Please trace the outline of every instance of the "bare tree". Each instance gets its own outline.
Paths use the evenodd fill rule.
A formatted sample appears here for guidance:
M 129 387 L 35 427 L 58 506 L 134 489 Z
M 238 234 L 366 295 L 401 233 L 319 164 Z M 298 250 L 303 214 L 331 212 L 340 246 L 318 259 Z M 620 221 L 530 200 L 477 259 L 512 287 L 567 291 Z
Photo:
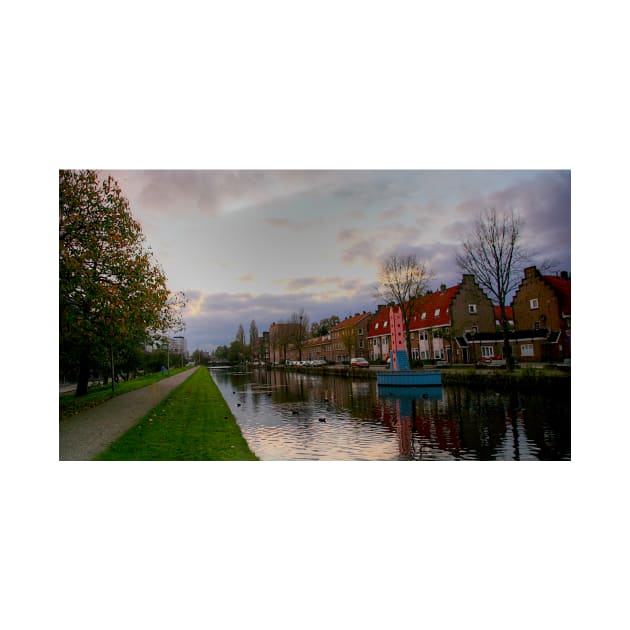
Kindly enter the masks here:
M 293 313 L 290 318 L 289 322 L 291 325 L 291 340 L 298 352 L 300 362 L 302 359 L 302 350 L 306 341 L 308 338 L 308 328 L 310 320 L 303 308 L 300 311 Z
M 255 320 L 252 320 L 250 324 L 249 336 L 250 350 L 250 355 L 253 360 L 259 359 L 259 333 L 257 325 Z
M 456 258 L 457 264 L 465 273 L 472 274 L 481 288 L 499 305 L 501 314 L 501 326 L 503 333 L 503 353 L 508 369 L 513 369 L 514 361 L 509 340 L 509 322 L 506 312 L 506 302 L 509 295 L 517 288 L 520 281 L 520 272 L 531 256 L 520 243 L 522 224 L 519 214 L 512 210 L 500 213 L 495 209 L 489 209 L 482 213 L 476 222 L 472 233 L 466 241 L 462 243 L 462 248 Z
M 411 337 L 410 324 L 415 305 L 419 298 L 425 294 L 433 275 L 428 269 L 425 263 L 419 263 L 415 255 L 392 255 L 381 264 L 378 276 L 377 296 L 388 304 L 393 303 L 400 308 L 405 328 L 405 336 L 408 356 L 411 360 Z

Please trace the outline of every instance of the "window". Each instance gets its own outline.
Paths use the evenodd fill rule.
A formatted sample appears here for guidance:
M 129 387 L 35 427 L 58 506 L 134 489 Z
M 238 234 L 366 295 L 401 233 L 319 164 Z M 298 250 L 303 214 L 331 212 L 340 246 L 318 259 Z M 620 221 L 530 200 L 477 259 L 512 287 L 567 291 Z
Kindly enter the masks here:
M 530 299 L 530 309 L 532 310 L 537 309 L 539 308 L 538 299 L 536 298 L 532 298 L 534 299 Z
M 364 347 L 363 344 L 363 340 L 359 340 L 359 348 L 363 348 Z
M 539 321 L 535 321 L 537 322 L 534 322 L 534 330 L 538 331 L 539 329 L 540 331 L 540 325 Z
M 379 328 L 379 324 L 378 321 L 375 325 L 375 330 Z
M 489 358 L 493 356 L 494 356 L 494 350 L 493 346 L 482 346 L 481 349 L 481 354 L 483 358 Z
M 428 340 L 428 335 L 427 331 L 422 331 L 420 332 L 419 333 L 419 339 L 422 340 Z
M 385 329 L 388 325 L 388 321 L 385 321 L 383 325 L 383 326 Z
M 444 351 L 443 349 L 439 349 L 434 351 L 434 358 L 437 359 L 444 359 Z
M 522 344 L 521 347 L 521 356 L 534 356 L 534 349 L 533 344 Z
M 361 337 L 363 334 L 363 329 L 361 328 L 358 329 L 358 333 Z
M 439 317 L 440 313 L 440 308 L 436 308 L 438 309 L 435 309 L 434 313 L 434 317 Z
M 422 318 L 423 320 L 426 319 L 426 312 L 423 312 L 421 316 L 421 320 Z
M 429 352 L 426 350 L 422 350 L 421 353 L 421 358 L 422 360 L 426 360 L 429 359 Z
M 476 304 L 469 304 L 468 307 L 468 311 L 470 314 L 474 314 L 478 311 L 477 310 Z

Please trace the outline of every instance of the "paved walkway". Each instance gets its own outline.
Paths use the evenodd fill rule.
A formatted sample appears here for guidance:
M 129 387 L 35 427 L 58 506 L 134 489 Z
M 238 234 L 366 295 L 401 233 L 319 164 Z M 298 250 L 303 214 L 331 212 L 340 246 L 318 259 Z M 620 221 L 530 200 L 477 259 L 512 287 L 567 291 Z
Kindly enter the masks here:
M 187 379 L 196 370 L 190 369 L 137 390 L 113 398 L 102 404 L 59 422 L 59 461 L 74 460 L 91 460 L 136 423 L 147 413 L 167 396 L 169 392 Z

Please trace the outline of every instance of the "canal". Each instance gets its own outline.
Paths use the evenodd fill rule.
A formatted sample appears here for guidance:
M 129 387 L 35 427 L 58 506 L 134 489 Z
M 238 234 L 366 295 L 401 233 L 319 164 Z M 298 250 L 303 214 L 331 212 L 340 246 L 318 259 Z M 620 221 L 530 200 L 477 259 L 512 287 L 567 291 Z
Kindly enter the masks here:
M 233 412 L 251 449 L 263 460 L 571 460 L 570 391 L 568 387 L 547 392 L 500 392 L 467 388 L 462 386 L 383 390 L 372 380 L 361 380 L 338 376 L 323 376 L 280 370 L 255 370 L 246 372 L 212 369 L 211 374 Z

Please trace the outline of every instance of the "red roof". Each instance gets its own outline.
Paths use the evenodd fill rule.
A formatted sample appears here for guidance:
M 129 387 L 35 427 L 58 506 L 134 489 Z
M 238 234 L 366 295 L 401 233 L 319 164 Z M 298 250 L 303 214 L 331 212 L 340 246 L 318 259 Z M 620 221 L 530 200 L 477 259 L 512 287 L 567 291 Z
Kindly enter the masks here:
M 362 319 L 370 316 L 371 314 L 366 312 L 347 318 L 336 325 L 330 330 L 332 331 L 341 330 L 349 326 L 355 325 Z
M 460 288 L 460 284 L 441 291 L 436 291 L 420 298 L 415 304 L 413 313 L 410 324 L 410 330 L 420 329 L 439 326 L 447 326 L 451 324 L 451 319 L 449 309 L 451 303 Z
M 436 291 L 421 297 L 416 301 L 410 324 L 410 331 L 432 327 L 447 326 L 451 324 L 449 308 L 454 297 L 460 289 L 460 284 L 441 291 Z M 369 337 L 389 334 L 389 308 L 385 307 L 379 311 L 371 322 L 368 332 Z
M 570 280 L 555 276 L 543 276 L 544 280 L 552 287 L 558 296 L 560 309 L 563 315 L 570 315 L 571 311 L 571 285 Z
M 389 326 L 388 322 L 389 318 L 389 306 L 384 308 L 380 309 L 372 320 L 368 329 L 367 337 L 377 336 L 389 333 Z M 387 327 L 384 323 L 387 322 Z

